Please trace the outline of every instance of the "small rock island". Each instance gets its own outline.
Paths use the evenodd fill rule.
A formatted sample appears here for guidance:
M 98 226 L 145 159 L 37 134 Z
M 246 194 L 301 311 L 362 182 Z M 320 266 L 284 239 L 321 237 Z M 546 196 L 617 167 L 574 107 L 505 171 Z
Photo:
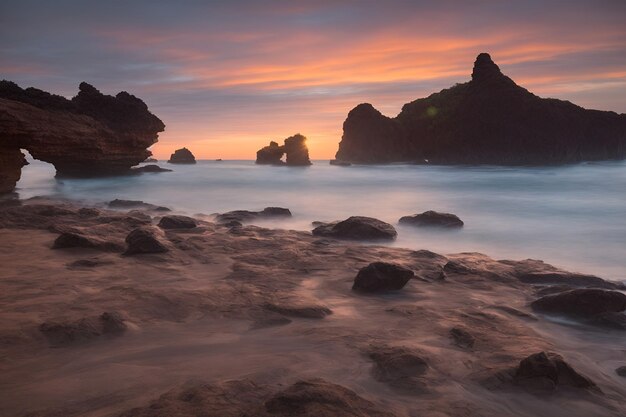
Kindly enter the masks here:
M 343 125 L 343 134 L 336 157 L 340 161 L 359 163 L 391 163 L 395 162 L 449 164 L 535 165 L 574 163 L 584 161 L 626 159 L 626 115 L 608 111 L 588 110 L 566 101 L 540 98 L 518 85 L 510 78 L 503 74 L 487 53 L 480 53 L 476 59 L 470 81 L 452 87 L 404 105 L 400 114 L 393 118 L 384 116 L 370 104 L 360 104 L 350 111 Z
M 193 155 L 191 151 L 186 148 L 182 148 L 175 151 L 170 157 L 167 163 L 178 164 L 195 164 L 196 162 L 195 156 Z
M 277 142 L 271 141 L 269 145 L 257 151 L 256 164 L 269 165 L 307 166 L 311 165 L 309 157 L 308 149 L 306 145 L 306 137 L 298 133 L 285 139 L 283 146 L 279 146 Z M 281 160 L 284 155 L 286 155 L 286 161 Z

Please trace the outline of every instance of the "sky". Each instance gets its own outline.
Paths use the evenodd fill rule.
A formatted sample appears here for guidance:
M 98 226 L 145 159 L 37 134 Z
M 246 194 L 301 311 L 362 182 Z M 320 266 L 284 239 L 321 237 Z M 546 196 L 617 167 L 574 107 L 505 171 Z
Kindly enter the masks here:
M 405 103 L 469 79 L 476 54 L 488 51 L 504 73 L 537 95 L 569 100 L 584 107 L 626 113 L 626 0 L 508 1 L 504 0 L 420 1 L 317 0 L 313 1 L 192 1 L 136 0 L 132 1 L 0 0 L 0 77 L 71 98 L 84 80 L 108 95 L 125 90 L 145 100 L 151 111 L 163 120 L 167 127 L 152 150 L 156 157 L 164 159 L 175 149 L 186 146 L 200 159 L 254 159 L 256 149 L 299 132 L 307 136 L 311 159 L 330 159 L 336 151 L 347 112 L 361 102 L 371 103 L 387 116 L 395 116 Z

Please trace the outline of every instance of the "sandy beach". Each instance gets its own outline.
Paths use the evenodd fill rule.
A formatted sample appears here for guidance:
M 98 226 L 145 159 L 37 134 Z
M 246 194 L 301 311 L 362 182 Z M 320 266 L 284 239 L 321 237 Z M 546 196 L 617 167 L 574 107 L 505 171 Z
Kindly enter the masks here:
M 503 261 L 476 253 L 440 254 L 317 237 L 307 232 L 218 224 L 212 216 L 197 217 L 198 226 L 187 229 L 162 229 L 156 226 L 164 213 L 153 210 L 111 210 L 104 208 L 82 208 L 76 203 L 33 199 L 0 207 L 0 416 L 241 416 L 245 415 L 546 416 L 620 416 L 626 413 L 624 380 L 614 370 L 625 363 L 624 332 L 535 312 L 529 304 L 542 295 L 587 286 L 621 289 L 620 284 L 569 274 L 537 260 Z M 520 360 L 539 352 L 554 352 L 593 385 L 583 387 L 563 381 L 548 389 L 519 380 Z M 358 270 L 377 260 L 408 268 L 416 274 L 400 291 L 366 294 L 350 290 Z M 149 227 L 168 251 L 161 253 L 125 255 L 127 234 L 138 227 Z M 52 248 L 63 232 L 87 237 L 92 247 Z M 572 286 L 553 285 L 556 276 Z

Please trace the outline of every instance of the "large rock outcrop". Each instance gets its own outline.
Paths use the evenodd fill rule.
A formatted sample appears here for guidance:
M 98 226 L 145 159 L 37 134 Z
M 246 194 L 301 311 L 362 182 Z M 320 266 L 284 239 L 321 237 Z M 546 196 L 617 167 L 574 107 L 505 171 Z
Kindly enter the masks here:
M 273 165 L 304 166 L 311 165 L 306 144 L 306 137 L 300 134 L 297 134 L 285 139 L 283 146 L 279 146 L 277 142 L 271 141 L 269 145 L 257 151 L 256 164 Z M 286 161 L 281 160 L 284 155 L 286 155 Z
M 157 141 L 158 135 L 165 127 L 161 120 L 151 113 L 143 101 L 127 92 L 120 92 L 115 97 L 103 94 L 87 83 L 80 83 L 78 94 L 71 100 L 33 88 L 23 89 L 10 81 L 0 81 L 0 169 L 0 192 L 8 192 L 14 189 L 25 161 L 20 149 L 27 149 L 34 158 L 53 164 L 60 176 L 90 176 L 128 174 L 131 167 L 140 163 L 152 154 L 146 149 Z
M 196 162 L 195 156 L 193 155 L 191 151 L 186 148 L 182 148 L 175 151 L 169 158 L 168 163 L 177 164 L 195 164 Z
M 584 161 L 626 158 L 626 115 L 607 111 L 587 110 L 567 101 L 540 98 L 520 86 L 503 74 L 487 53 L 480 53 L 475 62 L 471 81 L 447 89 L 404 105 L 400 114 L 394 118 L 384 116 L 370 104 L 360 104 L 350 111 L 343 125 L 343 135 L 336 158 L 346 162 L 374 163 L 406 162 L 444 164 L 497 164 L 506 165 L 529 164 L 557 164 Z

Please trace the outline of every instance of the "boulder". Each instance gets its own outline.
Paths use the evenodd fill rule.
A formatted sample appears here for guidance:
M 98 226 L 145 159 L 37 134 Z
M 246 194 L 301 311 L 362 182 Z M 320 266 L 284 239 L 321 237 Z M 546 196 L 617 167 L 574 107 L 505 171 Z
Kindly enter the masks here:
M 420 214 L 416 214 L 411 216 L 405 216 L 399 219 L 399 223 L 414 226 L 430 226 L 450 228 L 455 228 L 462 227 L 464 223 L 459 217 L 453 214 L 433 211 L 427 211 Z
M 626 377 L 626 366 L 620 366 L 615 370 L 616 374 L 622 377 Z
M 195 164 L 196 160 L 194 156 L 191 151 L 186 148 L 182 148 L 175 151 L 170 157 L 167 163 L 178 164 Z
M 145 160 L 151 153 L 146 149 L 157 141 L 158 133 L 164 130 L 164 124 L 150 112 L 143 101 L 125 92 L 120 92 L 115 97 L 102 94 L 88 83 L 80 83 L 78 94 L 70 100 L 33 88 L 23 89 L 10 81 L 0 81 L 0 131 L 4 133 L 0 139 L 0 192 L 11 191 L 19 177 L 19 171 L 25 162 L 20 149 L 26 149 L 34 158 L 54 165 L 58 176 L 84 177 L 125 174 L 131 173 L 131 168 Z
M 123 245 L 115 239 L 108 238 L 109 240 L 106 239 L 85 229 L 84 232 L 70 231 L 61 233 L 55 240 L 51 249 L 80 248 L 88 248 L 114 252 L 123 250 Z
M 409 280 L 414 277 L 414 272 L 401 266 L 394 264 L 382 262 L 374 262 L 365 267 L 360 269 L 354 281 L 352 289 L 356 291 L 365 292 L 381 292 L 393 290 L 399 290 L 403 288 Z
M 168 251 L 168 248 L 157 238 L 157 234 L 154 228 L 150 227 L 140 227 L 130 232 L 126 238 L 127 248 L 125 255 L 145 254 L 154 253 L 163 253 Z
M 375 379 L 381 382 L 389 384 L 393 388 L 414 393 L 423 393 L 428 391 L 427 385 L 422 377 L 428 370 L 429 366 L 425 359 L 422 358 L 420 354 L 412 349 L 404 347 L 384 346 L 371 346 L 367 352 L 367 356 L 375 363 L 372 372 Z
M 277 142 L 271 141 L 269 145 L 260 149 L 257 153 L 256 164 L 265 165 L 282 165 L 286 164 L 281 160 L 284 154 L 284 146 L 279 146 Z
M 292 215 L 289 209 L 278 207 L 267 207 L 260 211 L 236 210 L 216 215 L 216 220 L 220 223 L 224 224 L 233 222 L 237 222 L 241 223 L 248 222 L 261 218 L 284 217 L 291 217 Z
M 466 330 L 458 327 L 453 327 L 455 328 L 450 329 L 449 333 L 455 346 L 465 349 L 472 349 L 475 343 L 475 339 L 473 335 Z
M 299 381 L 282 391 L 274 395 L 264 403 L 264 409 L 250 415 L 261 417 L 340 417 L 394 417 L 391 413 L 366 400 L 347 388 L 326 381 L 322 379 L 312 379 L 304 381 Z
M 355 240 L 392 240 L 396 238 L 397 234 L 395 228 L 391 225 L 375 218 L 360 216 L 353 216 L 345 220 L 319 225 L 312 231 L 313 235 L 342 239 Z
M 168 215 L 163 217 L 162 217 L 158 224 L 159 227 L 163 229 L 192 229 L 197 227 L 197 222 L 194 218 L 186 216 L 178 215 Z
M 608 313 L 619 313 L 626 310 L 626 295 L 617 291 L 598 289 L 575 289 L 561 293 L 545 296 L 540 298 L 531 303 L 531 306 L 534 310 L 545 313 L 560 314 L 568 316 L 590 319 L 601 314 Z
M 84 318 L 74 322 L 44 322 L 39 327 L 40 332 L 46 337 L 51 346 L 56 347 L 66 346 L 72 344 L 89 341 L 104 335 L 119 335 L 127 330 L 127 326 L 124 320 L 120 314 L 116 312 L 105 312 L 97 318 Z
M 503 74 L 487 53 L 481 53 L 476 58 L 470 82 L 462 83 L 406 104 L 395 118 L 386 117 L 368 103 L 360 104 L 349 112 L 343 126 L 343 134 L 336 156 L 339 160 L 356 163 L 381 163 L 404 162 L 424 164 L 486 164 L 509 165 L 577 163 L 581 161 L 626 159 L 626 115 L 608 111 L 587 110 L 567 101 L 539 98 Z
M 520 361 L 519 365 L 514 374 L 514 383 L 523 387 L 531 391 L 546 392 L 550 392 L 562 386 L 586 389 L 596 389 L 596 384 L 588 378 L 574 370 L 560 355 L 549 352 L 540 352 L 531 355 Z

